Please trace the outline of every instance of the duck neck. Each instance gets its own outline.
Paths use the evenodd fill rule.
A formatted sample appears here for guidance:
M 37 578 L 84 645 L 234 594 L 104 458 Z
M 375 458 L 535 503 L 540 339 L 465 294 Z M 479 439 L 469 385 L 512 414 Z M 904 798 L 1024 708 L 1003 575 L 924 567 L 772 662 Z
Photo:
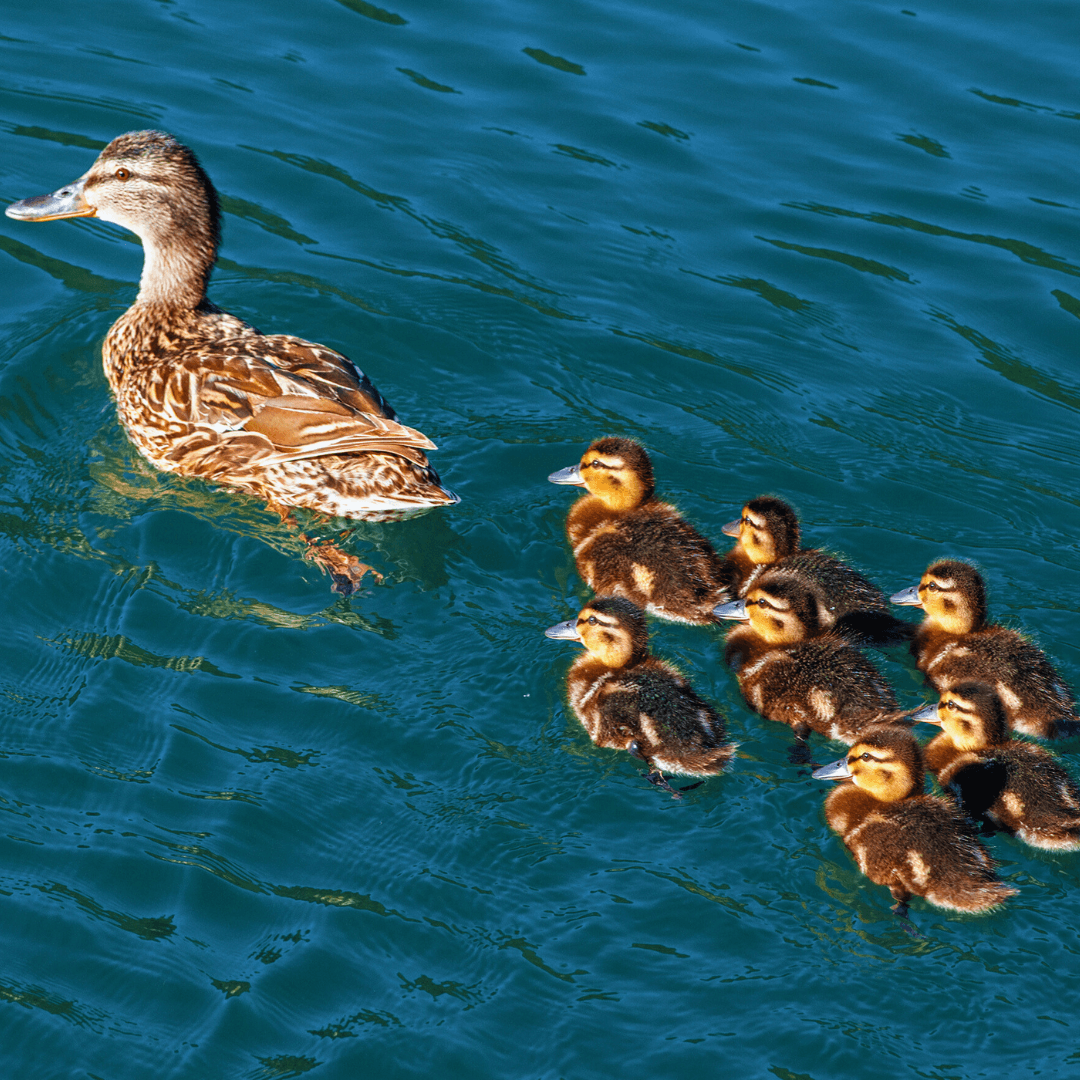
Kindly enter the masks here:
M 200 235 L 191 231 L 172 231 L 166 235 L 163 230 L 154 230 L 143 234 L 144 262 L 136 304 L 160 305 L 193 311 L 205 302 L 207 285 L 216 256 L 216 246 L 207 227 Z

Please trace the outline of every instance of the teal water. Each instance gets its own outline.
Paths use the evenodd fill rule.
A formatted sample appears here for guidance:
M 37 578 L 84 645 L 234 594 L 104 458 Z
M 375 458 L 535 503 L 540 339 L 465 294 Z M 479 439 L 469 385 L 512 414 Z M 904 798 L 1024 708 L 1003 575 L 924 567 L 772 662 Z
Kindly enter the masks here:
M 1073 685 L 1080 685 L 1076 338 L 1080 313 L 1074 5 L 1057 3 L 695 2 L 312 0 L 306 3 L 114 0 L 106 7 L 63 1 L 8 7 L 0 40 L 0 194 L 4 203 L 57 188 L 86 170 L 101 145 L 125 129 L 160 126 L 195 147 L 225 200 L 225 241 L 211 296 L 258 327 L 321 340 L 356 359 L 407 421 L 436 439 L 435 463 L 463 503 L 407 523 L 359 526 L 351 548 L 387 575 L 352 598 L 336 597 L 275 516 L 248 498 L 152 471 L 119 430 L 100 365 L 100 339 L 134 295 L 142 258 L 132 238 L 94 220 L 31 225 L 0 218 L 0 593 L 6 637 L 0 691 L 0 1049 L 7 1077 L 28 1078 L 530 1077 L 537 1080 L 714 1075 L 793 1079 L 1075 1077 L 1080 1061 L 1070 988 L 1077 972 L 1080 856 L 1037 854 L 1002 836 L 988 843 L 1019 896 L 990 917 L 959 917 L 915 901 L 916 940 L 895 922 L 888 893 L 863 879 L 820 813 L 824 790 L 788 761 L 789 733 L 750 714 L 720 661 L 720 631 L 654 623 L 653 645 L 725 711 L 741 750 L 732 771 L 674 802 L 646 783 L 632 758 L 593 748 L 561 699 L 572 647 L 542 637 L 585 598 L 561 531 L 571 493 L 544 482 L 601 433 L 638 437 L 652 450 L 662 492 L 714 539 L 747 497 L 773 491 L 801 508 L 807 542 L 845 552 L 889 592 L 907 586 L 940 554 L 973 558 L 986 572 L 994 615 L 1035 635 Z M 926 697 L 905 654 L 882 660 L 906 705 Z

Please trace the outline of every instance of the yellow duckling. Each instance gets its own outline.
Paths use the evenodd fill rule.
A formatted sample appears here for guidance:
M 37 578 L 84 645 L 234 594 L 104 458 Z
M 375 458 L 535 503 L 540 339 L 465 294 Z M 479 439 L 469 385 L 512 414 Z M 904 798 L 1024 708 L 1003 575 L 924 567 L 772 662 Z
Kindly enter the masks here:
M 260 497 L 277 509 L 300 506 L 328 515 L 386 521 L 460 500 L 442 486 L 423 451 L 435 445 L 421 433 L 398 423 L 393 409 L 349 359 L 326 347 L 289 335 L 266 335 L 212 305 L 205 293 L 220 240 L 220 212 L 216 191 L 191 150 L 160 131 L 135 131 L 110 141 L 86 174 L 52 194 L 22 200 L 6 208 L 7 216 L 32 222 L 91 215 L 120 225 L 142 238 L 144 265 L 137 300 L 109 331 L 103 346 L 104 369 L 123 425 L 138 450 L 159 469 L 199 477 Z M 329 547 L 314 554 L 349 586 L 369 568 Z
M 725 719 L 697 694 L 676 668 L 648 654 L 648 635 L 642 610 L 623 597 L 601 597 L 586 605 L 575 619 L 552 626 L 544 632 L 549 638 L 579 641 L 587 650 L 575 660 L 567 676 L 568 700 L 595 745 L 625 750 L 649 764 L 649 779 L 664 786 L 662 771 L 704 777 L 721 772 L 734 753 L 737 745 L 726 741 Z
M 830 793 L 824 805 L 828 825 L 839 835 L 862 871 L 874 883 L 888 887 L 897 904 L 893 911 L 904 915 L 911 895 L 921 896 L 936 906 L 961 911 L 983 911 L 996 907 L 1018 891 L 998 881 L 992 860 L 950 799 L 923 794 L 924 768 L 917 743 L 907 728 L 887 725 L 865 730 L 846 757 L 813 772 L 815 779 L 850 780 Z
M 942 694 L 939 704 L 916 712 L 914 719 L 941 725 L 944 730 L 923 749 L 925 763 L 942 787 L 955 790 L 964 811 L 977 820 L 988 820 L 1031 846 L 1053 850 L 1077 850 L 1080 846 L 1080 789 L 1056 759 L 1044 748 L 1012 737 L 1003 704 L 994 689 L 985 683 L 969 681 L 957 684 Z
M 717 607 L 717 617 L 743 622 L 728 634 L 724 660 L 735 670 L 743 696 L 750 707 L 768 719 L 790 725 L 798 739 L 805 740 L 813 730 L 827 738 L 851 744 L 869 727 L 901 716 L 893 690 L 871 661 L 859 650 L 835 634 L 820 635 L 819 613 L 815 595 L 796 578 L 770 573 L 757 578 L 746 598 Z
M 744 505 L 741 517 L 723 526 L 724 533 L 738 540 L 726 559 L 734 577 L 735 595 L 745 596 L 754 582 L 766 571 L 783 572 L 799 580 L 813 592 L 818 608 L 820 632 L 834 631 L 858 643 L 873 644 L 896 644 L 911 640 L 912 626 L 890 614 L 885 595 L 864 576 L 846 563 L 820 550 L 800 548 L 801 532 L 797 515 L 790 505 L 778 498 L 763 495 Z
M 673 507 L 656 499 L 652 464 L 643 447 L 628 439 L 610 437 L 593 441 L 578 464 L 549 475 L 550 482 L 587 487 L 587 492 L 572 506 L 565 525 L 579 574 L 598 595 L 623 596 L 652 614 L 665 619 L 697 624 L 714 623 L 713 608 L 729 596 L 730 573 L 710 542 L 685 521 Z
M 939 694 L 965 681 L 984 681 L 995 689 L 1004 705 L 1010 726 L 1018 732 L 1042 738 L 1052 738 L 1075 733 L 1078 721 L 1072 694 L 1042 651 L 1015 631 L 988 622 L 985 588 L 981 575 L 972 565 L 956 560 L 940 560 L 930 565 L 919 583 L 892 596 L 892 603 L 920 607 L 926 612 L 910 647 L 919 668 Z

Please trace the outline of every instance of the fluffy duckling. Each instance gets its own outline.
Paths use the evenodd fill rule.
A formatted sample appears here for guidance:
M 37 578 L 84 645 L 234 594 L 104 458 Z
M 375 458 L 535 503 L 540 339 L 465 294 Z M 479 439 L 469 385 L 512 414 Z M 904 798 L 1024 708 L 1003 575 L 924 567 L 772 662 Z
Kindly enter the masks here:
M 598 595 L 623 596 L 652 614 L 665 619 L 697 624 L 714 623 L 713 607 L 729 597 L 730 572 L 709 541 L 688 524 L 673 507 L 656 499 L 652 464 L 644 448 L 629 439 L 610 437 L 593 441 L 578 464 L 549 475 L 552 483 L 582 486 L 589 491 L 572 506 L 565 525 L 579 574 Z
M 864 576 L 844 562 L 818 549 L 800 549 L 800 525 L 795 511 L 783 500 L 768 495 L 747 502 L 740 518 L 723 526 L 722 532 L 738 540 L 727 557 L 738 596 L 746 596 L 751 586 L 763 572 L 783 572 L 802 581 L 814 593 L 818 609 L 818 621 L 823 631 L 834 631 L 858 643 L 873 644 L 897 644 L 910 640 L 913 627 L 891 614 L 884 594 Z
M 865 730 L 843 759 L 814 771 L 815 779 L 850 780 L 829 794 L 825 803 L 826 820 L 855 858 L 860 870 L 875 883 L 888 887 L 897 904 L 894 910 L 903 916 L 910 896 L 920 895 L 936 906 L 961 911 L 983 911 L 995 907 L 1017 892 L 997 879 L 992 859 L 973 834 L 952 800 L 924 794 L 924 768 L 918 746 L 910 731 L 892 724 Z
M 160 131 L 134 131 L 112 140 L 84 176 L 51 194 L 25 199 L 6 208 L 7 216 L 31 222 L 92 215 L 131 230 L 143 240 L 144 264 L 137 300 L 108 332 L 103 345 L 104 368 L 122 423 L 138 450 L 159 469 L 197 476 L 265 499 L 287 519 L 287 508 L 300 506 L 329 515 L 385 521 L 460 501 L 442 485 L 423 452 L 435 446 L 424 434 L 400 424 L 384 398 L 348 358 L 324 346 L 287 335 L 266 335 L 213 305 L 205 293 L 220 241 L 220 212 L 216 191 L 191 149 Z M 331 551 L 342 557 L 335 569 L 351 580 L 368 568 L 332 548 L 309 552 L 335 572 Z
M 930 565 L 919 583 L 892 596 L 892 603 L 920 607 L 926 612 L 910 646 L 918 667 L 939 694 L 965 681 L 986 681 L 998 692 L 1012 728 L 1024 734 L 1047 739 L 1076 733 L 1078 721 L 1072 694 L 1042 651 L 1015 631 L 988 622 L 985 588 L 981 575 L 972 565 L 956 560 L 940 560 Z
M 586 605 L 575 619 L 550 627 L 545 633 L 550 638 L 579 641 L 587 650 L 575 660 L 567 676 L 568 701 L 595 745 L 628 751 L 650 765 L 649 779 L 664 786 L 662 771 L 693 776 L 706 776 L 720 773 L 733 755 L 737 745 L 727 741 L 723 717 L 696 694 L 684 677 L 670 665 L 648 654 L 648 636 L 643 612 L 623 597 L 601 597 Z
M 1044 748 L 1011 737 L 1004 705 L 995 690 L 985 683 L 965 681 L 943 692 L 939 704 L 919 711 L 913 719 L 941 725 L 944 730 L 923 749 L 925 763 L 943 788 L 954 789 L 965 812 L 977 820 L 988 820 L 1031 846 L 1053 850 L 1077 850 L 1080 846 L 1080 790 L 1059 762 Z
M 859 650 L 835 634 L 822 635 L 817 597 L 797 577 L 768 573 L 755 580 L 746 598 L 716 608 L 717 617 L 743 622 L 728 634 L 724 659 L 735 671 L 744 697 L 750 707 L 768 719 L 788 724 L 801 741 L 813 730 L 827 738 L 852 744 L 867 727 L 902 718 L 893 690 L 871 661 Z

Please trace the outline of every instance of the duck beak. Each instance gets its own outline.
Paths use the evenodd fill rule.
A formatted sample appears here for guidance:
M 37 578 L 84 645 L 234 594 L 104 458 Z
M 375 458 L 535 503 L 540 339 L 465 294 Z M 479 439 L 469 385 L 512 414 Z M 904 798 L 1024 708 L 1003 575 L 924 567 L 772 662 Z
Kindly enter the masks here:
M 574 465 L 554 472 L 547 477 L 549 481 L 556 484 L 568 485 L 585 486 L 585 482 L 581 475 L 579 463 Z
M 846 757 L 838 760 L 830 764 L 820 767 L 812 772 L 812 778 L 823 780 L 839 780 L 850 779 L 852 774 L 849 769 Z
M 714 616 L 720 619 L 733 620 L 744 622 L 748 622 L 749 618 L 746 608 L 746 603 L 745 599 L 742 599 L 716 605 L 713 610 Z
M 17 220 L 34 221 L 46 221 L 73 217 L 96 216 L 96 209 L 88 204 L 84 196 L 84 188 L 86 179 L 86 175 L 50 194 L 27 198 L 8 206 L 5 211 L 7 216 Z
M 918 592 L 919 586 L 915 585 L 894 594 L 890 598 L 890 602 L 899 605 L 913 606 L 922 607 L 922 603 L 919 597 Z
M 912 714 L 909 718 L 912 723 L 921 722 L 933 724 L 941 726 L 941 721 L 939 715 L 937 704 L 931 703 L 922 707 Z
M 723 525 L 721 530 L 723 534 L 734 537 L 738 537 L 740 534 L 742 519 L 740 518 Z
M 551 639 L 581 641 L 581 637 L 576 625 L 577 621 L 576 618 L 551 626 L 544 631 L 546 637 Z

